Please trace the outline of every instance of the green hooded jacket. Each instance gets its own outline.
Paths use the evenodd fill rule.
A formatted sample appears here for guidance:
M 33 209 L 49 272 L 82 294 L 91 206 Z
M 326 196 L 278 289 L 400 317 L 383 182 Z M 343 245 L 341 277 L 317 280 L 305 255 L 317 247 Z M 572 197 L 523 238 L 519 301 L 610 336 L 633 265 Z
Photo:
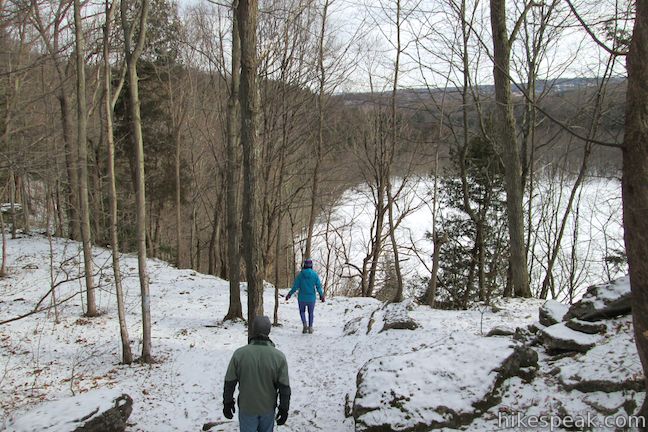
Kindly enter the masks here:
M 233 401 L 234 390 L 237 382 L 239 387 L 238 403 L 240 411 L 248 415 L 263 415 L 274 411 L 277 404 L 277 398 L 279 394 L 280 400 L 279 408 L 289 411 L 290 391 L 287 361 L 284 354 L 276 348 L 273 342 L 266 336 L 256 336 L 250 340 L 249 344 L 236 350 L 231 359 L 226 373 L 223 399 L 225 403 Z

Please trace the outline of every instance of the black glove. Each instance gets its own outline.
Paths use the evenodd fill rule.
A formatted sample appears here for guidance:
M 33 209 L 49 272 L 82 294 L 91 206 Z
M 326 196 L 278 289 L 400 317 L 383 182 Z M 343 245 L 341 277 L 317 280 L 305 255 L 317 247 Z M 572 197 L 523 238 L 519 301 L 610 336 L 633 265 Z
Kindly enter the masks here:
M 288 411 L 284 409 L 280 408 L 279 407 L 278 413 L 276 417 L 277 423 L 277 425 L 283 425 L 286 423 L 288 416 Z
M 232 419 L 235 412 L 235 401 L 230 401 L 232 402 L 228 402 L 224 403 L 223 411 L 223 415 L 228 419 Z

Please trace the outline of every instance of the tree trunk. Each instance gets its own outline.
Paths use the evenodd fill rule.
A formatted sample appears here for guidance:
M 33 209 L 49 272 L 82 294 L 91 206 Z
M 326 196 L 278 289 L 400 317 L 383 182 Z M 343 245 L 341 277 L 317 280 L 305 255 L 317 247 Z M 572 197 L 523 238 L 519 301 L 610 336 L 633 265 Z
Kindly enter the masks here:
M 648 2 L 638 1 L 636 5 L 636 13 L 632 40 L 627 58 L 628 84 L 626 95 L 625 128 L 623 155 L 623 179 L 622 183 L 625 239 L 633 301 L 633 320 L 636 344 L 645 376 L 648 376 L 648 263 L 645 259 L 648 255 L 648 224 L 645 211 L 648 207 Z M 638 413 L 646 419 L 648 415 L 648 400 L 645 400 Z M 648 379 L 644 383 L 648 391 Z
M 280 152 L 279 170 L 280 170 L 278 185 L 278 199 L 277 232 L 275 242 L 274 278 L 275 292 L 273 318 L 274 325 L 279 325 L 279 318 L 278 314 L 280 298 L 279 294 L 280 276 L 280 260 L 283 238 L 283 218 L 284 214 L 283 203 L 283 195 L 285 164 L 285 156 L 288 143 L 287 118 L 285 107 L 285 92 L 283 101 L 284 111 L 284 119 L 282 131 L 282 146 Z
M 540 299 L 546 299 L 553 279 L 553 269 L 559 253 L 561 249 L 561 245 L 568 219 L 571 214 L 576 196 L 587 174 L 589 158 L 592 152 L 593 142 L 587 141 L 584 146 L 581 164 L 577 177 L 570 191 L 566 207 L 561 220 L 560 224 L 546 268 L 545 278 L 543 280 L 540 295 Z M 593 108 L 592 122 L 588 132 L 588 139 L 593 139 L 597 136 L 599 123 L 601 116 L 601 110 L 605 92 L 605 86 L 609 78 L 608 74 L 612 71 L 612 58 L 610 60 L 597 93 L 596 103 Z
M 28 235 L 31 231 L 29 215 L 30 215 L 30 203 L 28 191 L 28 185 L 25 177 L 21 176 L 17 178 L 19 178 L 20 189 L 21 191 L 20 197 L 20 201 L 22 209 L 23 223 L 23 232 Z
M 280 298 L 279 293 L 280 276 L 279 261 L 279 257 L 281 252 L 282 232 L 282 215 L 281 211 L 278 217 L 277 235 L 275 243 L 275 254 L 274 277 L 274 286 L 275 284 L 274 298 L 273 323 L 275 326 L 279 324 L 279 318 L 278 314 Z M 281 188 L 279 192 L 281 196 Z
M 439 267 L 439 262 L 440 252 L 442 245 L 448 241 L 447 234 L 443 233 L 439 234 L 435 234 L 434 237 L 433 262 L 433 266 L 431 272 L 430 280 L 428 284 L 426 302 L 429 306 L 433 308 L 435 307 L 437 288 L 437 278 Z
M 216 263 L 215 265 L 216 251 L 217 233 L 219 216 L 218 207 L 218 199 L 214 204 L 214 208 L 212 226 L 208 249 L 208 274 L 212 275 L 216 275 Z M 192 217 L 192 221 L 194 220 Z
M 7 274 L 6 268 L 7 256 L 7 241 L 6 237 L 4 219 L 2 210 L 0 208 L 0 228 L 2 239 L 2 254 L 0 268 L 0 278 L 5 277 Z
M 103 142 L 103 136 L 97 142 L 96 146 L 93 145 L 94 160 L 93 179 L 93 193 L 91 193 L 92 209 L 94 215 L 93 222 L 93 231 L 95 242 L 95 244 L 106 245 L 106 221 L 105 216 L 106 212 L 103 206 L 102 194 L 103 195 L 102 167 L 100 163 L 101 155 L 101 145 Z
M 478 292 L 478 301 L 484 301 L 485 297 L 485 245 L 486 229 L 484 225 L 485 215 L 480 211 L 480 218 L 476 226 L 475 244 L 476 252 L 476 256 Z
M 260 211 L 257 181 L 260 149 L 258 135 L 259 100 L 257 82 L 256 34 L 258 5 L 257 0 L 240 0 L 238 6 L 238 25 L 241 44 L 241 74 L 240 93 L 241 115 L 241 140 L 243 152 L 244 197 L 243 204 L 243 253 L 245 258 L 248 289 L 248 327 L 250 331 L 255 316 L 263 314 L 263 264 L 261 255 L 260 232 L 260 223 L 259 219 Z
M 374 290 L 377 273 L 377 268 L 382 249 L 384 218 L 386 208 L 384 202 L 384 186 L 381 178 L 378 182 L 377 188 L 376 217 L 374 236 L 371 254 L 371 265 L 369 270 L 368 281 L 366 287 L 366 291 L 364 295 L 368 297 L 372 296 Z
M 315 158 L 311 187 L 309 214 L 306 243 L 305 250 L 303 259 L 310 258 L 312 253 L 312 241 L 317 210 L 317 201 L 319 190 L 319 177 L 322 158 L 323 144 L 324 114 L 326 74 L 326 70 L 324 64 L 324 48 L 326 29 L 326 25 L 328 14 L 329 0 L 325 0 L 323 5 L 322 20 L 320 30 L 318 45 L 318 68 L 319 74 L 318 78 L 319 82 L 318 101 L 318 132 L 316 146 L 314 154 Z
M 66 185 L 68 198 L 66 203 L 68 223 L 68 237 L 75 240 L 81 239 L 78 215 L 79 204 L 78 199 L 78 170 L 77 172 L 75 161 L 76 149 L 72 141 L 69 109 L 69 100 L 64 88 L 63 82 L 61 82 L 61 87 L 58 99 L 60 107 L 63 132 L 63 137 L 65 148 L 65 159 L 68 181 Z
M 237 16 L 238 0 L 233 0 L 232 51 L 231 86 L 227 110 L 226 185 L 226 196 L 227 208 L 226 213 L 227 235 L 227 260 L 229 287 L 229 308 L 224 320 L 243 319 L 243 314 L 240 293 L 240 248 L 239 203 L 238 196 L 240 175 L 238 168 L 239 159 L 238 154 L 240 121 L 239 114 L 240 109 L 239 100 L 240 73 L 241 63 L 241 48 Z
M 151 353 L 151 318 L 149 285 L 147 267 L 145 182 L 143 141 L 141 123 L 137 68 L 137 61 L 143 48 L 148 10 L 148 0 L 142 0 L 139 25 L 140 32 L 136 48 L 131 51 L 132 25 L 128 18 L 128 1 L 122 0 L 121 7 L 121 16 L 125 42 L 125 53 L 127 65 L 127 72 L 129 87 L 129 106 L 132 123 L 131 127 L 134 141 L 136 162 L 136 177 L 137 237 L 139 277 L 141 293 L 142 324 L 143 332 L 141 361 L 145 363 L 151 363 L 153 359 Z
M 46 198 L 46 228 L 49 250 L 49 256 L 50 258 L 49 269 L 51 296 L 51 303 L 54 311 L 55 323 L 59 323 L 60 319 L 57 299 L 56 296 L 56 292 L 54 268 L 54 254 L 52 237 L 50 227 L 50 223 L 52 215 L 53 205 L 53 199 L 52 201 L 52 205 L 50 205 L 50 197 L 51 193 L 47 184 L 46 189 L 47 200 Z M 48 318 L 49 316 L 49 310 L 48 312 Z
M 396 100 L 398 88 L 398 84 L 401 49 L 401 4 L 400 0 L 396 0 L 396 18 L 395 22 L 396 30 L 396 53 L 391 101 L 390 125 L 391 133 L 390 151 L 388 153 L 388 164 L 386 172 L 386 189 L 388 212 L 388 218 L 390 237 L 394 259 L 394 265 L 396 276 L 396 293 L 394 298 L 394 302 L 398 302 L 402 301 L 403 293 L 403 281 L 400 264 L 398 246 L 395 230 L 393 210 L 394 204 L 394 198 L 392 192 L 391 171 L 391 167 L 396 150 L 397 144 Z
M 179 124 L 177 129 L 174 134 L 175 146 L 175 168 L 176 210 L 176 249 L 175 264 L 177 269 L 182 268 L 181 259 L 181 223 L 182 219 L 181 208 L 181 178 L 180 174 L 181 152 L 181 143 L 179 127 Z
M 403 299 L 403 279 L 401 270 L 398 245 L 396 237 L 396 227 L 394 221 L 393 206 L 394 208 L 394 198 L 391 192 L 391 182 L 388 178 L 387 184 L 388 216 L 390 238 L 394 260 L 394 268 L 396 275 L 396 292 L 392 302 L 401 302 Z
M 108 155 L 108 176 L 110 215 L 110 239 L 112 254 L 113 277 L 115 285 L 122 350 L 122 363 L 129 364 L 133 362 L 133 357 L 130 345 L 130 339 L 126 320 L 124 298 L 120 266 L 120 252 L 118 232 L 118 209 L 115 172 L 115 148 L 113 130 L 113 114 L 114 106 L 111 88 L 110 43 L 111 23 L 114 10 L 114 3 L 111 7 L 106 0 L 106 23 L 104 27 L 103 53 L 104 57 L 104 100 L 106 136 Z
M 55 235 L 60 238 L 64 237 L 63 236 L 64 228 L 64 205 L 62 204 L 61 193 L 60 181 L 57 179 L 55 183 L 55 189 L 52 197 L 54 208 L 55 217 L 56 223 L 56 228 Z
M 506 26 L 506 0 L 490 0 L 491 18 L 491 23 L 493 38 L 494 75 L 497 121 L 495 136 L 502 149 L 502 159 L 505 170 L 505 186 L 507 198 L 507 213 L 510 242 L 510 261 L 514 294 L 519 297 L 531 297 L 528 274 L 524 236 L 523 192 L 522 169 L 519 149 L 516 137 L 516 127 L 512 104 L 511 85 L 509 80 L 510 62 L 510 44 Z
M 9 171 L 9 186 L 10 208 L 12 228 L 12 239 L 17 239 L 17 218 L 15 205 L 16 203 L 16 191 L 15 174 L 12 168 Z
M 192 201 L 192 208 L 190 220 L 190 234 L 189 249 L 190 269 L 197 270 L 194 257 L 194 246 L 195 232 L 194 223 L 196 212 L 196 201 L 194 198 Z
M 198 221 L 195 209 L 192 215 L 193 219 L 192 220 L 193 230 L 195 234 L 196 238 L 196 243 L 195 248 L 196 256 L 195 261 L 196 267 L 196 271 L 201 272 L 202 257 L 201 253 L 202 249 L 200 235 L 200 230 L 198 225 Z
M 93 263 L 88 190 L 87 147 L 87 109 L 85 75 L 85 61 L 84 57 L 85 47 L 81 14 L 81 5 L 80 0 L 74 0 L 74 14 L 76 49 L 77 85 L 77 137 L 78 159 L 77 163 L 78 169 L 79 201 L 78 214 L 80 218 L 80 226 L 83 249 L 87 302 L 86 316 L 92 317 L 98 315 L 95 296 Z

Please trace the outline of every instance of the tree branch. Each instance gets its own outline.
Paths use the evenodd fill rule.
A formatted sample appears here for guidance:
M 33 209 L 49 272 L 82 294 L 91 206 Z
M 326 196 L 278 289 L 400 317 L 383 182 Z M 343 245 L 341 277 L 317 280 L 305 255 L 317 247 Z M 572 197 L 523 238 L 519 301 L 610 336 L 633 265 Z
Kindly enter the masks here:
M 628 51 L 619 51 L 609 47 L 602 41 L 597 37 L 583 19 L 578 13 L 571 0 L 566 0 L 567 3 L 571 11 L 579 22 L 583 28 L 589 35 L 593 40 L 594 42 L 611 55 L 616 56 L 626 56 Z

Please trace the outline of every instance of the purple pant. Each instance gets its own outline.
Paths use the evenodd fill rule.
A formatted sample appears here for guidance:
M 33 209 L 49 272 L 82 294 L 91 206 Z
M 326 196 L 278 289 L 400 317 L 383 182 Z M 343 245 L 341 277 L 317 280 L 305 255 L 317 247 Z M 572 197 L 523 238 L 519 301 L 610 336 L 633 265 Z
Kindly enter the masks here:
M 306 326 L 306 309 L 308 309 L 308 326 L 311 327 L 313 326 L 314 314 L 315 302 L 306 302 L 298 301 L 299 308 L 301 320 L 303 325 Z

